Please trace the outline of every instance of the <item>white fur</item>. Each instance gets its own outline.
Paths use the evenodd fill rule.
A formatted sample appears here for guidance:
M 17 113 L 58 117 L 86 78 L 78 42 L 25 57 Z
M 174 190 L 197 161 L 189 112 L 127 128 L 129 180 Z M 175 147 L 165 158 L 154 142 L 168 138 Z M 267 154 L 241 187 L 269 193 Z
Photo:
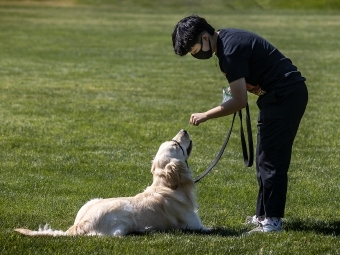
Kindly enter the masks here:
M 153 160 L 151 170 L 153 177 L 153 183 L 142 192 L 133 197 L 127 197 L 100 199 L 95 199 L 91 200 L 81 207 L 72 226 L 67 231 L 53 230 L 47 225 L 37 231 L 22 228 L 14 230 L 23 234 L 33 236 L 39 235 L 50 236 L 98 235 L 123 236 L 130 233 L 139 232 L 144 232 L 158 230 L 184 229 L 197 230 L 203 230 L 204 228 L 197 213 L 197 206 L 194 191 L 194 183 L 189 169 L 186 162 L 189 156 L 192 144 L 189 135 L 186 131 L 182 130 L 172 139 L 177 141 L 182 146 L 183 152 L 178 144 L 172 141 L 167 141 L 162 144 Z

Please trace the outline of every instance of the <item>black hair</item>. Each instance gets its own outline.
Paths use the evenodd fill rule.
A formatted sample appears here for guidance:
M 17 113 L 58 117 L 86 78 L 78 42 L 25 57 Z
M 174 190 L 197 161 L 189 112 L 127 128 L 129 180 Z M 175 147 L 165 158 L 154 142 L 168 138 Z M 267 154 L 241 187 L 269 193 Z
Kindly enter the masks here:
M 177 55 L 182 56 L 186 55 L 197 42 L 198 44 L 199 36 L 205 31 L 211 35 L 213 35 L 215 30 L 205 19 L 200 17 L 197 15 L 191 15 L 184 18 L 177 23 L 172 34 L 172 39 L 174 51 Z

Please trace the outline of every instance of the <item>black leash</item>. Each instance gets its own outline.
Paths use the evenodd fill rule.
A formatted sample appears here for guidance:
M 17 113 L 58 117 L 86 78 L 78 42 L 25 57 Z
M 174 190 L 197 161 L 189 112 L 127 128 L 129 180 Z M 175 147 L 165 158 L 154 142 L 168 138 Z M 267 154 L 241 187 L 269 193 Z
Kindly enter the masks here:
M 242 120 L 242 110 L 238 111 L 238 113 L 240 120 L 240 132 L 242 148 L 243 153 L 244 163 L 246 167 L 251 167 L 253 164 L 254 156 L 253 143 L 251 125 L 249 109 L 249 107 L 247 103 L 246 110 L 246 123 L 247 127 L 248 143 L 248 152 L 244 134 Z M 224 142 L 218 154 L 214 160 L 208 168 L 206 169 L 204 173 L 197 178 L 194 182 L 196 183 L 199 181 L 209 173 L 214 167 L 220 159 L 225 149 L 231 135 L 232 130 L 236 114 L 237 113 L 234 113 L 230 129 Z M 249 150 L 249 155 L 248 153 Z
M 244 163 L 246 167 L 250 167 L 253 165 L 254 157 L 253 142 L 251 124 L 250 116 L 249 107 L 247 103 L 246 110 L 246 121 L 248 140 L 248 150 L 247 152 L 247 148 L 244 134 L 242 122 L 242 113 L 241 109 L 238 113 L 239 113 L 240 123 L 240 131 L 242 147 L 244 162 Z M 248 152 L 249 150 L 249 154 L 248 156 Z

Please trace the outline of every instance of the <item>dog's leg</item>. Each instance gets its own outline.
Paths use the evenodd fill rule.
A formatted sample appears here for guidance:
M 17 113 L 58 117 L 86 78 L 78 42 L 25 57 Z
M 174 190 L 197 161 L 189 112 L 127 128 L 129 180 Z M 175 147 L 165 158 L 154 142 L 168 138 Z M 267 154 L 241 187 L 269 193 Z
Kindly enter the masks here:
M 76 224 L 75 224 L 69 228 L 66 232 L 69 235 L 74 235 L 72 236 L 79 235 L 100 235 L 100 233 L 98 233 L 94 230 L 93 225 L 93 223 L 87 220 L 83 220 L 85 221 L 81 221 Z
M 113 228 L 112 228 L 110 232 L 111 232 L 110 235 L 118 237 L 121 237 L 127 235 L 129 231 L 128 230 L 126 227 L 126 224 L 119 224 L 117 225 Z
M 204 228 L 198 215 L 196 212 L 191 212 L 193 213 L 189 213 L 186 217 L 186 225 L 184 229 L 197 230 L 203 230 Z

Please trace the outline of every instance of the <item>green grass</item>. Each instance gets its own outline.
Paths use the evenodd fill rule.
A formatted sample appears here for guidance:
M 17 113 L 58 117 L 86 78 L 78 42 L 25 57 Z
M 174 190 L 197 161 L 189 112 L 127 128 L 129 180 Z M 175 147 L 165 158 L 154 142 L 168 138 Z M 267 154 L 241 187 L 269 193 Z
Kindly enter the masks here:
M 212 7 L 200 11 L 200 6 L 209 6 L 204 0 L 199 7 L 188 1 L 178 7 L 172 6 L 163 9 L 146 0 L 137 4 L 125 0 L 121 5 L 100 1 L 101 4 L 55 3 L 0 2 L 0 231 L 0 254 L 328 254 L 340 254 L 340 180 L 338 165 L 340 161 L 339 101 L 340 11 L 318 10 L 236 10 Z M 273 43 L 297 65 L 306 78 L 309 91 L 309 104 L 296 139 L 289 175 L 290 179 L 284 231 L 281 235 L 259 235 L 240 237 L 248 228 L 241 225 L 245 217 L 254 213 L 257 188 L 254 167 L 246 169 L 243 165 L 237 127 L 234 132 L 224 157 L 210 174 L 196 186 L 200 208 L 199 213 L 205 226 L 216 228 L 210 235 L 177 231 L 166 233 L 152 233 L 121 238 L 78 237 L 66 238 L 28 238 L 13 232 L 15 227 L 27 227 L 35 229 L 41 224 L 50 223 L 53 228 L 66 230 L 72 224 L 79 207 L 91 198 L 135 195 L 151 183 L 151 161 L 161 143 L 171 138 L 183 127 L 190 132 L 195 144 L 189 163 L 195 177 L 202 173 L 218 152 L 229 127 L 231 117 L 213 120 L 196 127 L 187 124 L 191 113 L 204 110 L 221 103 L 221 88 L 227 84 L 214 61 L 198 61 L 190 57 L 180 58 L 174 55 L 170 36 L 174 26 L 179 19 L 191 12 L 202 14 L 217 28 L 236 27 L 257 32 Z M 254 136 L 257 110 L 255 96 L 249 95 Z

